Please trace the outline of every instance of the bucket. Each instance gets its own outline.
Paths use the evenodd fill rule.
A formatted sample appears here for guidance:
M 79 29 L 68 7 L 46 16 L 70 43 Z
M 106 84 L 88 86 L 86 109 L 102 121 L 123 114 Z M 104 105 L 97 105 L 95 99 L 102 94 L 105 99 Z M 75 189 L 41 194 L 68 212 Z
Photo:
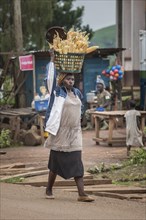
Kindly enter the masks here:
M 44 111 L 46 111 L 48 106 L 48 98 L 47 100 L 43 99 L 45 100 L 36 100 L 35 103 L 35 110 L 39 112 Z
M 93 103 L 94 101 L 95 94 L 91 92 L 86 94 L 87 102 L 89 103 Z

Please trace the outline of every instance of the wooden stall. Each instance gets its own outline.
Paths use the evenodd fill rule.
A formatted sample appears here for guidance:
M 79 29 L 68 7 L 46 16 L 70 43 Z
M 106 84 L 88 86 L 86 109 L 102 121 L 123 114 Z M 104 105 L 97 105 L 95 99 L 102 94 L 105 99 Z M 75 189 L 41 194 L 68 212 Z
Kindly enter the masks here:
M 33 125 L 38 125 L 38 116 L 39 116 L 38 112 L 34 111 L 30 108 L 23 108 L 15 109 L 11 108 L 9 109 L 1 109 L 0 112 L 0 130 L 4 129 L 2 128 L 8 129 L 11 131 L 13 140 L 16 142 L 21 129 L 28 130 Z

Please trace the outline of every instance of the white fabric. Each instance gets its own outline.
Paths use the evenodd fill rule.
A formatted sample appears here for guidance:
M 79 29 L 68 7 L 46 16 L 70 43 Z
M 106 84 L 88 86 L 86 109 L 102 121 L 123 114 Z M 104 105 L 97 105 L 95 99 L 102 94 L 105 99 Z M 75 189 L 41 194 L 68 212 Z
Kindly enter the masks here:
M 45 131 L 46 131 L 54 135 L 56 135 L 60 125 L 61 116 L 63 107 L 65 100 L 65 98 L 60 96 L 58 97 L 55 96 L 55 97 L 52 109 L 51 110 L 50 116 L 46 124 L 46 126 Z
M 132 146 L 139 147 L 143 146 L 142 137 L 142 131 L 140 131 L 137 125 L 137 116 L 140 116 L 141 115 L 139 111 L 135 110 L 130 110 L 126 112 L 124 117 L 126 118 L 126 144 L 127 146 L 131 145 Z
M 59 128 L 61 117 L 62 109 L 64 104 L 65 98 L 61 97 L 62 96 L 56 97 L 55 95 L 53 106 L 51 110 L 51 112 L 49 118 L 46 123 L 46 126 L 45 131 L 46 131 L 54 135 L 56 135 Z M 50 94 L 52 94 L 53 84 L 55 75 L 55 71 L 54 64 L 55 63 L 51 62 L 49 64 L 47 76 L 47 86 Z
M 47 76 L 47 84 L 48 90 L 51 95 L 52 92 L 53 84 L 55 71 L 54 70 L 54 64 L 55 63 L 51 62 L 49 64 Z
M 101 77 L 102 76 L 98 76 L 96 82 L 97 83 L 99 83 L 103 85 L 104 89 L 106 88 L 104 81 Z

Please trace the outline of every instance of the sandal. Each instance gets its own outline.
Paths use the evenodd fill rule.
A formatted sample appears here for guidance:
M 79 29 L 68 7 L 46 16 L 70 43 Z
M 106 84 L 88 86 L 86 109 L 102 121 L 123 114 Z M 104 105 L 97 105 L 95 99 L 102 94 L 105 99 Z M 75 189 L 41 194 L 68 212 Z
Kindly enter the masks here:
M 95 199 L 87 195 L 88 196 L 80 196 L 78 197 L 78 201 L 83 202 L 91 202 L 95 200 Z
M 48 195 L 46 194 L 45 198 L 48 199 L 54 199 L 56 198 L 52 195 Z

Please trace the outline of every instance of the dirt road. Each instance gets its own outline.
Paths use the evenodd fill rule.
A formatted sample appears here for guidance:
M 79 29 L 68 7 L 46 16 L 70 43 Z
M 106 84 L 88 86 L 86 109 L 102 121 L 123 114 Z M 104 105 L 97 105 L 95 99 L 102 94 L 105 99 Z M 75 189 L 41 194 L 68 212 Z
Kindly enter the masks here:
M 63 191 L 63 189 L 55 189 L 54 193 L 55 197 L 55 200 L 46 200 L 44 197 L 45 187 L 35 187 L 29 186 L 1 183 L 0 186 L 0 220 L 42 220 L 49 219 L 53 220 L 62 219 L 66 220 L 82 219 L 87 220 L 85 219 L 110 220 L 142 220 L 146 219 L 146 204 L 141 202 L 131 201 L 116 199 L 94 196 L 96 202 L 90 203 L 82 203 L 77 201 L 77 193 L 71 192 Z M 118 146 L 118 145 L 111 147 L 104 145 L 99 145 L 98 147 L 92 139 L 94 135 L 93 131 L 83 132 L 83 159 L 85 170 L 92 166 L 96 165 L 102 162 L 109 163 L 115 163 L 120 161 L 126 158 L 126 146 Z M 1 161 L 0 165 L 12 164 L 17 162 L 21 163 L 30 164 L 34 166 L 47 166 L 48 159 L 48 155 L 49 151 L 41 146 L 35 147 L 21 147 L 6 149 L 6 154 L 0 156 Z
M 95 136 L 94 131 L 84 131 L 83 134 L 83 160 L 85 168 L 85 170 L 90 167 L 102 163 L 100 162 L 104 162 L 108 164 L 111 163 L 115 163 L 119 162 L 127 157 L 126 154 L 126 148 L 125 144 L 121 145 L 108 146 L 107 144 L 96 145 L 92 138 Z M 7 153 L 4 155 L 0 155 L 1 159 L 0 165 L 5 165 L 19 162 L 27 164 L 33 164 L 36 166 L 47 166 L 48 160 L 49 149 L 47 149 L 42 146 L 33 146 L 35 147 L 29 146 L 25 147 L 23 147 L 7 148 L 6 151 Z M 107 135 L 107 131 L 102 131 L 103 135 Z M 118 133 L 123 133 L 124 131 L 119 129 Z
M 115 199 L 100 197 L 95 197 L 95 202 L 91 203 L 82 203 L 77 201 L 77 193 L 65 192 L 61 189 L 54 192 L 55 198 L 54 200 L 48 200 L 44 198 L 44 193 L 45 189 L 43 187 L 39 188 L 30 186 L 23 186 L 11 184 L 1 183 L 0 187 L 1 193 L 0 219 L 3 220 L 50 220 L 60 219 L 67 220 L 82 219 L 87 220 L 91 219 L 104 220 L 144 220 L 146 216 L 146 207 L 145 203 L 141 203 L 133 201 L 130 201 Z

